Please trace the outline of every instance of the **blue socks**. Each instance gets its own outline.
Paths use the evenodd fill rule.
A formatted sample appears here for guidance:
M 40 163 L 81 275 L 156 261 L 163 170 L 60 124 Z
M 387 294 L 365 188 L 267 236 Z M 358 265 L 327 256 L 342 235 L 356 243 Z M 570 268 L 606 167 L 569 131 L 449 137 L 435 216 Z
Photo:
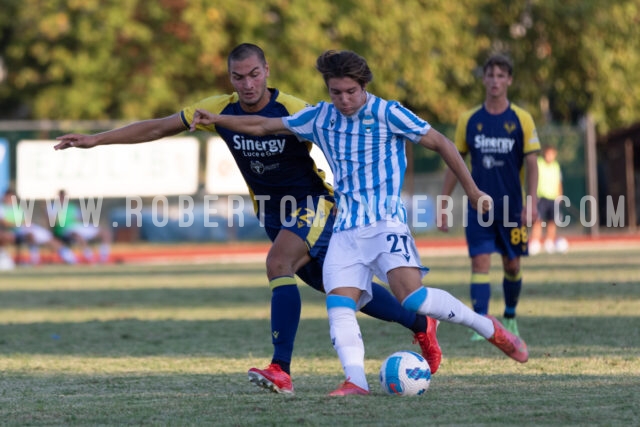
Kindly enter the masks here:
M 270 281 L 270 287 L 272 288 L 271 307 L 271 327 L 272 343 L 274 347 L 274 351 L 272 363 L 278 363 L 285 372 L 290 373 L 289 369 L 293 351 L 294 343 L 300 319 L 301 307 L 301 298 L 295 277 L 283 276 Z
M 472 273 L 471 278 L 470 294 L 472 306 L 474 311 L 479 314 L 484 315 L 488 314 L 489 304 L 491 293 L 491 287 L 489 274 L 485 273 Z
M 522 286 L 522 275 L 520 271 L 515 275 L 505 274 L 503 280 L 503 288 L 505 304 L 504 318 L 514 318 L 516 314 L 516 308 L 521 290 Z

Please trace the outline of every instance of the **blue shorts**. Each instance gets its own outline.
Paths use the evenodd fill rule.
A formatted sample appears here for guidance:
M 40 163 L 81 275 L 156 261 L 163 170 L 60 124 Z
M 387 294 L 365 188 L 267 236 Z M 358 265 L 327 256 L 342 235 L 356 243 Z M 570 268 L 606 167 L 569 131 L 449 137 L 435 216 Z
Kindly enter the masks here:
M 541 221 L 553 221 L 559 224 L 560 220 L 560 210 L 558 209 L 556 216 L 555 200 L 543 198 L 538 199 L 538 216 Z
M 511 259 L 522 256 L 528 256 L 528 231 L 527 227 L 522 225 L 520 218 L 507 221 L 500 219 L 495 219 L 489 223 L 480 224 L 477 217 L 477 211 L 470 209 L 467 216 L 468 222 L 465 232 L 470 257 L 482 254 L 488 254 L 496 252 Z M 487 214 L 482 218 L 487 222 Z
M 312 260 L 295 273 L 305 282 L 316 289 L 324 292 L 323 287 L 322 267 L 325 259 L 335 219 L 334 200 L 330 197 L 313 197 L 298 201 L 296 208 L 293 213 L 283 220 L 281 228 L 265 226 L 266 232 L 270 240 L 274 241 L 280 230 L 285 229 L 297 235 L 305 242 Z M 273 222 L 267 220 L 268 224 Z

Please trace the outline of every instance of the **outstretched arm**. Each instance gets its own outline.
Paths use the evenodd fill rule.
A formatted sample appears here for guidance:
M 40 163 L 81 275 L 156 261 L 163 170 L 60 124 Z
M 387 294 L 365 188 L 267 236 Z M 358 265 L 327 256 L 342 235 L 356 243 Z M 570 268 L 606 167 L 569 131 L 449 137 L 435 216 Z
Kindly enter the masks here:
M 196 109 L 190 129 L 192 131 L 196 130 L 197 125 L 202 125 L 206 126 L 212 124 L 226 128 L 234 131 L 257 136 L 263 136 L 263 135 L 291 133 L 284 125 L 282 118 L 272 118 L 256 115 L 239 116 L 214 114 L 206 110 Z
M 479 189 L 475 183 L 463 159 L 452 141 L 447 138 L 435 129 L 431 128 L 420 140 L 420 144 L 426 148 L 438 152 L 454 175 L 460 183 L 468 197 L 472 206 L 476 207 L 483 213 L 488 212 L 492 206 L 492 201 L 490 197 Z
M 91 148 L 99 145 L 122 144 L 131 144 L 152 141 L 165 137 L 175 135 L 186 130 L 184 125 L 178 113 L 163 118 L 140 121 L 115 129 L 92 135 L 76 134 L 67 134 L 56 138 L 59 142 L 53 149 L 60 150 L 72 147 L 83 148 Z

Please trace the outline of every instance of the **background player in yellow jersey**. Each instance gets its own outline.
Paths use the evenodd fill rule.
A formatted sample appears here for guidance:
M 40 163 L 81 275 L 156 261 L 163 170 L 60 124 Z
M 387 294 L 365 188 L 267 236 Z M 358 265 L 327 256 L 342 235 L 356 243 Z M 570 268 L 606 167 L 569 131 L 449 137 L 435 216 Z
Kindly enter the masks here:
M 501 54 L 495 54 L 488 58 L 483 67 L 483 83 L 485 87 L 485 99 L 483 104 L 464 113 L 458 121 L 455 138 L 456 146 L 462 155 L 470 154 L 472 176 L 479 188 L 493 198 L 494 210 L 480 218 L 473 209 L 467 208 L 467 225 L 465 230 L 472 270 L 470 292 L 474 311 L 481 314 L 488 314 L 491 289 L 489 274 L 492 253 L 497 252 L 501 254 L 504 274 L 503 287 L 505 304 L 503 323 L 513 334 L 520 335 L 515 318 L 517 305 L 522 285 L 520 258 L 528 254 L 528 227 L 537 219 L 537 191 L 538 179 L 537 156 L 540 146 L 532 117 L 527 112 L 510 102 L 507 96 L 508 89 L 512 82 L 513 67 L 510 58 Z M 442 194 L 450 196 L 457 182 L 451 170 L 446 170 Z M 442 200 L 438 210 L 440 217 L 438 223 L 442 231 L 449 230 Z M 526 207 L 523 198 L 523 181 L 526 192 L 530 198 Z M 472 340 L 483 338 L 474 333 Z
M 563 194 L 562 175 L 560 165 L 556 159 L 557 155 L 557 149 L 552 146 L 545 146 L 542 151 L 542 155 L 538 157 L 538 170 L 539 174 L 538 187 L 538 206 L 539 218 L 533 225 L 529 247 L 529 253 L 532 255 L 538 254 L 543 246 L 547 253 L 565 253 L 568 249 L 568 243 L 566 239 L 557 236 L 557 222 L 559 222 L 560 206 L 557 201 Z M 544 242 L 542 244 L 543 227 L 542 222 L 545 221 L 546 235 Z

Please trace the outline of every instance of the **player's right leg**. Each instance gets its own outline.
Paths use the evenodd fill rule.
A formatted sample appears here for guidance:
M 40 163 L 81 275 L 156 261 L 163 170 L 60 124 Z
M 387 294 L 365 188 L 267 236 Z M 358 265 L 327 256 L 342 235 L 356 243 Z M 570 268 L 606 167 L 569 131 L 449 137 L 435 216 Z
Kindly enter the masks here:
M 491 286 L 489 273 L 491 264 L 491 254 L 498 250 L 495 243 L 496 239 L 496 235 L 495 224 L 488 225 L 479 223 L 476 213 L 468 213 L 468 225 L 465 230 L 465 234 L 468 246 L 468 250 L 471 261 L 470 294 L 471 304 L 474 311 L 479 314 L 484 315 L 488 314 L 491 295 Z M 474 332 L 471 337 L 471 341 L 483 341 L 484 337 Z
M 297 235 L 285 229 L 281 229 L 277 234 L 267 256 L 266 266 L 269 283 L 272 292 L 271 299 L 271 334 L 274 351 L 271 362 L 266 368 L 262 369 L 254 367 L 248 370 L 248 378 L 252 383 L 277 393 L 293 394 L 294 390 L 290 374 L 290 368 L 296 334 L 299 323 L 301 310 L 301 297 L 294 274 L 303 265 L 311 261 L 305 242 Z
M 390 284 L 397 295 L 406 295 L 411 288 L 418 287 L 403 299 L 402 304 L 406 308 L 442 321 L 464 325 L 472 329 L 513 359 L 522 363 L 528 361 L 528 352 L 525 342 L 508 331 L 491 316 L 476 313 L 449 293 L 441 289 L 421 286 L 419 273 L 413 268 L 404 267 L 395 269 L 389 272 L 388 276 Z M 414 287 L 410 283 L 415 283 Z
M 472 329 L 497 347 L 510 357 L 522 363 L 527 362 L 528 354 L 525 343 L 500 325 L 495 323 L 492 318 L 476 313 L 459 300 L 449 293 L 441 289 L 424 287 L 422 283 L 423 271 L 416 265 L 391 250 L 386 250 L 384 239 L 368 242 L 367 247 L 375 246 L 380 253 L 368 252 L 369 265 L 374 269 L 375 274 L 379 277 L 383 276 L 382 272 L 386 272 L 388 282 L 395 296 L 402 301 L 402 306 L 411 311 L 443 321 L 464 325 Z M 402 239 L 409 248 L 408 254 L 417 254 L 414 242 L 408 229 L 403 233 L 399 230 L 395 231 L 398 240 Z

